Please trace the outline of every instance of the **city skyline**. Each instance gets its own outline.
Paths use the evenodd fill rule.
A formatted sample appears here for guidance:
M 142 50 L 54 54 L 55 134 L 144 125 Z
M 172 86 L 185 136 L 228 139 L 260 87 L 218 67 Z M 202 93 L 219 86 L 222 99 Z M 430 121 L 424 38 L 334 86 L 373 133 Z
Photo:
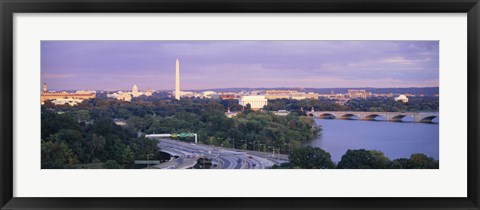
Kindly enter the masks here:
M 343 87 L 356 88 L 369 87 L 378 88 L 427 87 L 438 87 L 439 70 L 438 53 L 438 41 L 42 41 L 41 75 L 42 83 L 47 82 L 52 89 L 61 90 L 89 89 L 94 90 L 112 90 L 129 89 L 135 83 L 142 89 L 171 90 L 175 88 L 175 60 L 178 58 L 182 64 L 181 76 L 182 90 L 193 90 L 229 88 L 276 88 L 285 87 L 308 88 L 339 88 Z

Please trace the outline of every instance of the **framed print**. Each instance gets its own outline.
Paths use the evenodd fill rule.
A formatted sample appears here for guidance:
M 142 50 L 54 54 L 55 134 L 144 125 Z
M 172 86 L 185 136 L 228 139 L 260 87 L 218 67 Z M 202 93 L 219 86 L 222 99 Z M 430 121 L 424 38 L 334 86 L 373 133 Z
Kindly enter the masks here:
M 1 1 L 2 10 L 1 161 L 1 209 L 50 209 L 54 208 L 117 209 L 252 209 L 363 208 L 478 209 L 478 64 L 479 56 L 478 1 L 345 1 L 333 2 L 253 1 L 249 2 L 191 1 L 45 1 Z

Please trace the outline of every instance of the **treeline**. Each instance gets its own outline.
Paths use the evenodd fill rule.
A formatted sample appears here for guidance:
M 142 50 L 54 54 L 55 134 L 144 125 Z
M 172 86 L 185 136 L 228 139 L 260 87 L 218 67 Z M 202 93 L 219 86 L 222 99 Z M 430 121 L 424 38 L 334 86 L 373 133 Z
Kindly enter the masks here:
M 272 111 L 285 110 L 292 111 L 300 113 L 305 113 L 306 111 L 310 111 L 312 107 L 317 111 L 343 111 L 348 110 L 348 107 L 343 105 L 337 104 L 333 100 L 325 99 L 307 99 L 303 100 L 283 99 L 275 99 L 271 100 L 268 100 L 268 104 L 264 108 L 265 110 Z
M 155 96 L 149 97 L 144 96 L 133 98 L 131 102 L 118 100 L 113 98 L 98 97 L 94 99 L 86 100 L 75 106 L 71 106 L 67 104 L 63 105 L 55 105 L 48 100 L 42 107 L 46 109 L 69 112 L 82 110 L 93 111 L 102 111 L 110 113 L 112 118 L 121 118 L 126 119 L 132 116 L 144 117 L 148 115 L 167 117 L 171 116 L 178 112 L 186 112 L 200 114 L 205 108 L 209 107 L 220 110 L 227 111 L 227 108 L 234 112 L 243 110 L 242 106 L 238 104 L 238 100 L 231 99 L 227 100 L 191 98 L 183 98 L 180 100 L 176 100 L 166 99 L 160 95 L 156 94 Z
M 382 112 L 417 112 L 421 111 L 426 112 L 438 112 L 439 108 L 439 97 L 410 97 L 408 103 L 398 102 L 388 98 L 379 98 L 359 99 L 355 99 L 348 101 L 345 105 L 349 111 L 359 111 Z
M 156 147 L 157 141 L 137 136 L 137 133 L 130 129 L 123 128 L 115 124 L 112 119 L 95 112 L 82 112 L 84 111 L 59 113 L 42 109 L 41 120 L 41 166 L 45 169 L 76 168 L 134 168 L 134 160 L 139 158 L 143 160 L 149 158 L 153 159 L 158 156 Z M 89 120 L 82 119 L 89 114 Z
M 349 150 L 342 156 L 341 161 L 336 164 L 331 160 L 331 155 L 327 152 L 320 148 L 308 146 L 307 147 L 296 149 L 289 154 L 289 162 L 279 165 L 272 166 L 275 169 L 439 169 L 439 161 L 420 153 L 413 154 L 408 158 L 402 158 L 391 160 L 385 156 L 382 152 L 375 150 L 367 150 L 363 149 L 353 150 Z
M 304 100 L 278 99 L 274 100 L 269 100 L 267 105 L 264 109 L 269 111 L 286 110 L 298 112 L 310 111 L 312 107 L 317 111 L 359 111 L 382 112 L 435 112 L 439 110 L 439 102 L 438 97 L 410 97 L 409 102 L 405 103 L 399 101 L 397 102 L 390 98 L 372 97 L 374 98 L 362 99 L 354 99 L 347 101 L 344 105 L 336 104 L 334 100 L 326 99 L 310 100 L 312 99 Z

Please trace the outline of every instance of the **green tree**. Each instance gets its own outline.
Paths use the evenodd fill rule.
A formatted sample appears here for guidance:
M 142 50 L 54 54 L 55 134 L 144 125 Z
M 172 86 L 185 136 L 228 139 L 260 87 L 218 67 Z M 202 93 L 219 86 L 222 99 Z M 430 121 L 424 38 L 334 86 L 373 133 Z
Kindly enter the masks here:
M 41 164 L 42 168 L 55 169 L 69 168 L 78 163 L 77 157 L 73 154 L 72 150 L 68 147 L 66 143 L 62 142 L 51 142 L 53 141 L 46 142 L 42 140 L 41 145 Z
M 122 163 L 129 167 L 134 167 L 134 155 L 133 150 L 129 147 L 131 146 L 127 146 L 122 152 Z
M 307 147 L 294 150 L 289 156 L 290 167 L 294 168 L 309 169 L 329 169 L 336 167 L 331 159 L 331 155 L 327 152 L 320 148 L 308 146 Z
M 92 134 L 90 138 L 88 139 L 87 140 L 87 147 L 88 145 L 90 155 L 89 162 L 91 162 L 94 157 L 99 153 L 103 151 L 104 148 L 106 143 L 106 139 L 102 136 L 100 135 Z
M 91 118 L 90 114 L 88 110 L 76 110 L 78 111 L 74 111 L 72 114 L 75 119 L 80 122 L 81 121 L 86 122 L 90 120 L 91 120 Z
M 342 157 L 340 162 L 338 163 L 337 168 L 344 169 L 382 169 L 391 167 L 391 162 L 383 153 L 379 151 L 373 150 L 357 149 L 359 150 L 348 150 Z
M 410 159 L 412 163 L 412 168 L 417 168 L 430 169 L 439 168 L 439 163 L 432 158 L 431 157 L 427 157 L 425 154 L 421 154 L 417 153 L 411 155 Z
M 246 114 L 253 112 L 253 110 L 251 108 L 251 104 L 247 103 L 244 108 L 243 113 Z
M 57 132 L 62 129 L 75 130 L 80 130 L 79 125 L 77 121 L 69 114 L 58 114 L 54 112 L 50 111 L 42 111 L 41 122 L 41 138 L 45 140 L 51 135 L 56 133 Z
M 410 156 L 410 159 L 404 158 L 402 158 L 394 160 L 394 162 L 398 162 L 401 166 L 402 168 L 407 169 L 437 169 L 439 168 L 439 164 L 438 160 L 435 160 L 431 157 L 429 157 L 424 154 L 419 153 L 415 153 Z
M 133 117 L 128 118 L 127 122 L 127 126 L 134 131 L 145 131 L 145 126 L 144 119 L 140 118 L 142 117 L 135 116 L 131 116 Z

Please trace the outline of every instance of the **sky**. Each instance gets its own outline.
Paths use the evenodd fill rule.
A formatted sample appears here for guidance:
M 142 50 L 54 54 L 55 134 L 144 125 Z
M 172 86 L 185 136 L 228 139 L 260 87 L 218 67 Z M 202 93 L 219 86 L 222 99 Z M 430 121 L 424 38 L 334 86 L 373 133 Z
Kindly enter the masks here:
M 181 90 L 225 88 L 254 88 L 293 87 L 297 88 L 378 87 L 437 87 L 439 83 L 439 41 L 434 41 L 41 41 L 41 81 L 48 84 L 49 89 L 56 90 L 129 90 L 135 83 L 141 91 L 149 87 L 155 90 L 173 90 L 175 86 L 175 62 L 178 57 L 180 64 Z

